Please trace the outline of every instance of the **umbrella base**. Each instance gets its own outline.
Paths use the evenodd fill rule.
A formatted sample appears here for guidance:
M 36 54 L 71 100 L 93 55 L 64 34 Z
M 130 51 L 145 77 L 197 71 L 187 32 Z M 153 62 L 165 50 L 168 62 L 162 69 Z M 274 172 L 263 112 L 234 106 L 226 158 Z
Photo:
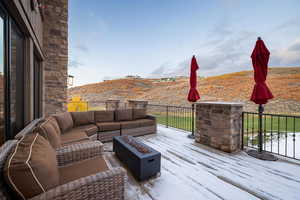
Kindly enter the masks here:
M 187 137 L 191 139 L 195 139 L 195 136 L 193 134 L 189 134 Z
M 250 151 L 245 152 L 249 155 L 253 157 L 261 160 L 272 161 L 277 161 L 278 159 L 278 158 L 271 154 L 263 151 L 264 152 L 259 152 L 256 150 L 248 150 Z

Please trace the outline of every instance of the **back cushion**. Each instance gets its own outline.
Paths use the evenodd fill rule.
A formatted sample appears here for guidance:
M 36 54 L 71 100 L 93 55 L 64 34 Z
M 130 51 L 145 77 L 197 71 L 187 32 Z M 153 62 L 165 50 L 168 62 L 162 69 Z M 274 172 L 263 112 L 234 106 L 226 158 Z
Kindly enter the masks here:
M 63 113 L 62 113 L 54 115 L 54 117 L 56 120 L 59 126 L 62 133 L 63 133 L 71 129 L 74 125 L 72 117 L 70 113 L 69 112 L 65 112 Z
M 60 130 L 58 125 L 55 119 L 53 118 L 47 118 L 45 122 L 41 123 L 37 128 L 37 132 L 41 135 L 46 139 L 47 139 L 53 148 L 57 148 L 61 147 Z
M 86 112 L 73 112 L 71 113 L 74 123 L 75 126 L 79 126 L 84 125 L 93 124 L 95 120 L 94 119 L 94 111 L 88 111 Z
M 51 146 L 48 141 L 41 136 L 37 133 L 24 136 L 21 140 L 19 140 L 15 148 L 8 157 L 4 167 L 4 177 L 9 186 L 19 195 L 24 199 L 30 198 L 42 193 L 50 189 L 59 185 L 59 173 L 57 165 L 56 154 L 55 150 Z
M 132 120 L 132 109 L 125 109 L 123 110 L 116 110 L 115 113 L 116 121 L 128 121 Z
M 114 120 L 114 111 L 95 111 L 95 121 L 98 122 L 113 122 Z
M 142 119 L 146 118 L 146 109 L 133 109 L 133 117 L 134 121 L 136 119 Z

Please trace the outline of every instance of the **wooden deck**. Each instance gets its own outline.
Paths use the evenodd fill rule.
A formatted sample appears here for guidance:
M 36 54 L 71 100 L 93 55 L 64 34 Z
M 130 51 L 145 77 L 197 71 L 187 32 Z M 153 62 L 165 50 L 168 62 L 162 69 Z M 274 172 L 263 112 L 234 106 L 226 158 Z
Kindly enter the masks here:
M 300 199 L 300 166 L 299 164 L 281 160 L 274 162 L 257 160 L 242 152 L 233 155 L 217 151 L 194 142 L 193 140 L 187 138 L 188 133 L 183 132 L 176 130 L 159 127 L 156 135 L 145 136 L 140 138 L 143 142 L 162 153 L 162 159 L 161 174 L 147 181 L 139 183 L 128 173 L 128 179 L 126 184 L 125 195 L 127 200 L 177 200 L 226 199 L 230 200 L 237 199 L 241 200 L 244 199 L 282 199 L 286 200 L 291 199 Z M 107 157 L 113 166 L 119 166 L 121 164 L 112 153 L 107 153 Z M 107 143 L 104 148 L 111 150 L 113 144 Z

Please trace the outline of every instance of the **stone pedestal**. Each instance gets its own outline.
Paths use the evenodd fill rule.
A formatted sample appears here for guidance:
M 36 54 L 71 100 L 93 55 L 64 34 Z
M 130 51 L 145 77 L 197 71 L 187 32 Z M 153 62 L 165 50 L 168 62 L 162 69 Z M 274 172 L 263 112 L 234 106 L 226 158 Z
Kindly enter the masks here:
M 223 151 L 231 153 L 232 152 L 238 151 L 241 149 L 242 139 L 242 135 L 241 131 L 242 125 L 242 120 L 243 104 L 239 103 L 225 102 L 202 102 L 196 104 L 196 127 L 195 138 L 196 142 L 198 142 Z
M 108 100 L 105 102 L 106 106 L 106 110 L 118 110 L 120 105 L 120 100 Z
M 136 109 L 143 109 L 143 108 L 147 109 L 148 101 L 134 100 L 128 100 L 128 104 L 129 108 Z

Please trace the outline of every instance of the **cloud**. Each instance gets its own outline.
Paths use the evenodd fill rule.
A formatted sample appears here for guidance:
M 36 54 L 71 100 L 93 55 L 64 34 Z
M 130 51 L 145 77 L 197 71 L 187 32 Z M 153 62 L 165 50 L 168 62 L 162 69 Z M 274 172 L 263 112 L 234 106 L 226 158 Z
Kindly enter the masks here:
M 300 39 L 298 39 L 291 43 L 287 48 L 276 50 L 271 51 L 270 62 L 269 66 L 300 66 Z
M 82 63 L 75 60 L 70 59 L 68 65 L 68 67 L 73 68 L 78 68 L 79 67 L 84 65 Z
M 300 20 L 299 17 L 297 18 L 292 18 L 280 24 L 273 29 L 275 30 L 272 30 L 272 32 L 275 31 L 287 29 L 294 28 L 299 28 L 300 24 Z
M 79 44 L 75 46 L 75 48 L 85 53 L 89 51 L 89 49 L 86 45 L 82 44 Z

